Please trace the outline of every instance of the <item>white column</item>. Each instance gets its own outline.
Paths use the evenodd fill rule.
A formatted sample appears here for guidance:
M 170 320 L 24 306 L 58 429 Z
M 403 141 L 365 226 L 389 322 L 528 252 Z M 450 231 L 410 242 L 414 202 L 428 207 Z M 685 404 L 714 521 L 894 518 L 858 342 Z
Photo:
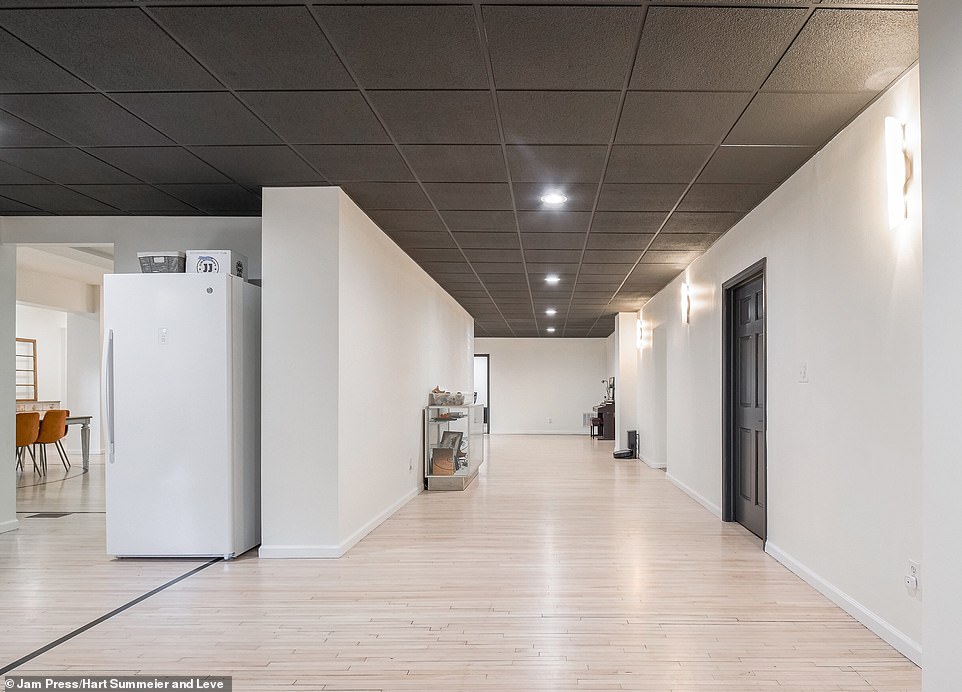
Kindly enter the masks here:
M 639 385 L 638 376 L 638 361 L 637 334 L 638 314 L 635 312 L 617 313 L 616 320 L 616 353 L 617 367 L 615 385 L 616 449 L 627 449 L 627 430 L 638 430 L 637 402 Z
M 962 205 L 959 194 L 959 182 L 962 178 L 962 138 L 958 124 L 962 121 L 962 82 L 958 75 L 962 46 L 958 40 L 958 27 L 962 25 L 962 4 L 955 0 L 926 0 L 920 4 L 920 80 L 922 132 L 923 232 L 923 543 L 921 582 L 923 594 L 923 689 L 934 692 L 959 688 L 959 653 L 962 649 L 962 591 L 959 587 L 962 563 L 962 427 L 959 423 L 962 410 L 962 286 L 958 277 L 962 259 Z
M 262 299 L 262 544 L 261 557 L 330 557 L 339 555 L 338 514 L 338 260 L 339 188 L 265 188 L 263 194 L 262 245 L 263 280 Z
M 8 410 L 8 414 L 0 416 L 0 448 L 8 451 L 7 462 L 11 461 L 8 454 L 15 448 L 15 350 L 16 246 L 0 244 L 0 400 Z M 14 463 L 5 463 L 0 466 L 0 533 L 18 528 L 18 522 L 16 518 L 16 471 Z

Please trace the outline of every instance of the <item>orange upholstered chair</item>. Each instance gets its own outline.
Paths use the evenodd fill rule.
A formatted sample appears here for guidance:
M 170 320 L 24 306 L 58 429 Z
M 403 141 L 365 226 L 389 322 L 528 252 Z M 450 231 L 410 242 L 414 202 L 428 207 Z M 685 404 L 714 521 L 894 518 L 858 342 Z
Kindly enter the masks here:
M 40 472 L 37 463 L 34 447 L 39 433 L 40 421 L 40 415 L 38 412 L 16 413 L 16 454 L 17 468 L 23 471 L 23 463 L 25 451 L 29 451 L 33 461 L 35 472 Z
M 67 429 L 66 420 L 70 412 L 66 410 L 51 410 L 46 412 L 41 422 L 39 432 L 36 443 L 40 445 L 41 468 L 44 475 L 47 469 L 46 445 L 54 444 L 62 460 L 65 470 L 69 470 L 70 464 L 61 441 L 65 437 Z

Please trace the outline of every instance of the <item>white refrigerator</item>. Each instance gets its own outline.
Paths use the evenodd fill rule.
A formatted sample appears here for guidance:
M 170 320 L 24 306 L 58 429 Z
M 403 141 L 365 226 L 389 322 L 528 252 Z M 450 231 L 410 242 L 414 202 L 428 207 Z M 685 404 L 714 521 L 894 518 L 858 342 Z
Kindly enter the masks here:
M 104 285 L 104 393 L 106 420 L 106 497 L 107 553 L 119 557 L 149 556 L 155 557 L 220 556 L 231 559 L 260 543 L 259 472 L 260 380 L 260 288 L 229 274 L 157 274 L 107 274 Z

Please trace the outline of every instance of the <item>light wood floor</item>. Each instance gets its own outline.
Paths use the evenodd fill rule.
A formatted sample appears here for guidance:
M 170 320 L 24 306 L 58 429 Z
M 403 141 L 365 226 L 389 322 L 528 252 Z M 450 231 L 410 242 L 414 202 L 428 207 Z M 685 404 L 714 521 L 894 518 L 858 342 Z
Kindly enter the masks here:
M 340 560 L 259 560 L 252 553 L 231 563 L 217 563 L 25 664 L 16 672 L 197 673 L 234 675 L 235 690 L 480 690 L 505 692 L 547 690 L 919 690 L 920 670 L 761 551 L 759 541 L 738 526 L 723 524 L 641 462 L 613 462 L 610 444 L 581 437 L 491 437 L 490 461 L 467 492 L 421 494 Z M 159 561 L 117 562 L 103 557 L 103 515 L 89 514 L 26 522 L 19 533 L 0 535 L 0 665 L 63 634 L 80 620 L 89 620 L 197 564 Z

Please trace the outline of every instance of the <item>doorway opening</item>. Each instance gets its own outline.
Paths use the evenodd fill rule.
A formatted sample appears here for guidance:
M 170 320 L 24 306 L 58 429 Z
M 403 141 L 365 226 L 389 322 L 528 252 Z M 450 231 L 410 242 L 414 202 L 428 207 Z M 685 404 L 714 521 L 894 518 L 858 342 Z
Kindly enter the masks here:
M 490 358 L 489 354 L 475 354 L 474 359 L 474 386 L 476 397 L 475 403 L 483 405 L 483 433 L 489 433 L 490 419 L 489 397 L 490 385 Z
M 767 535 L 767 436 L 765 263 L 763 259 L 723 284 L 724 297 L 725 431 L 723 474 L 724 497 L 723 520 L 738 522 L 765 542 Z

